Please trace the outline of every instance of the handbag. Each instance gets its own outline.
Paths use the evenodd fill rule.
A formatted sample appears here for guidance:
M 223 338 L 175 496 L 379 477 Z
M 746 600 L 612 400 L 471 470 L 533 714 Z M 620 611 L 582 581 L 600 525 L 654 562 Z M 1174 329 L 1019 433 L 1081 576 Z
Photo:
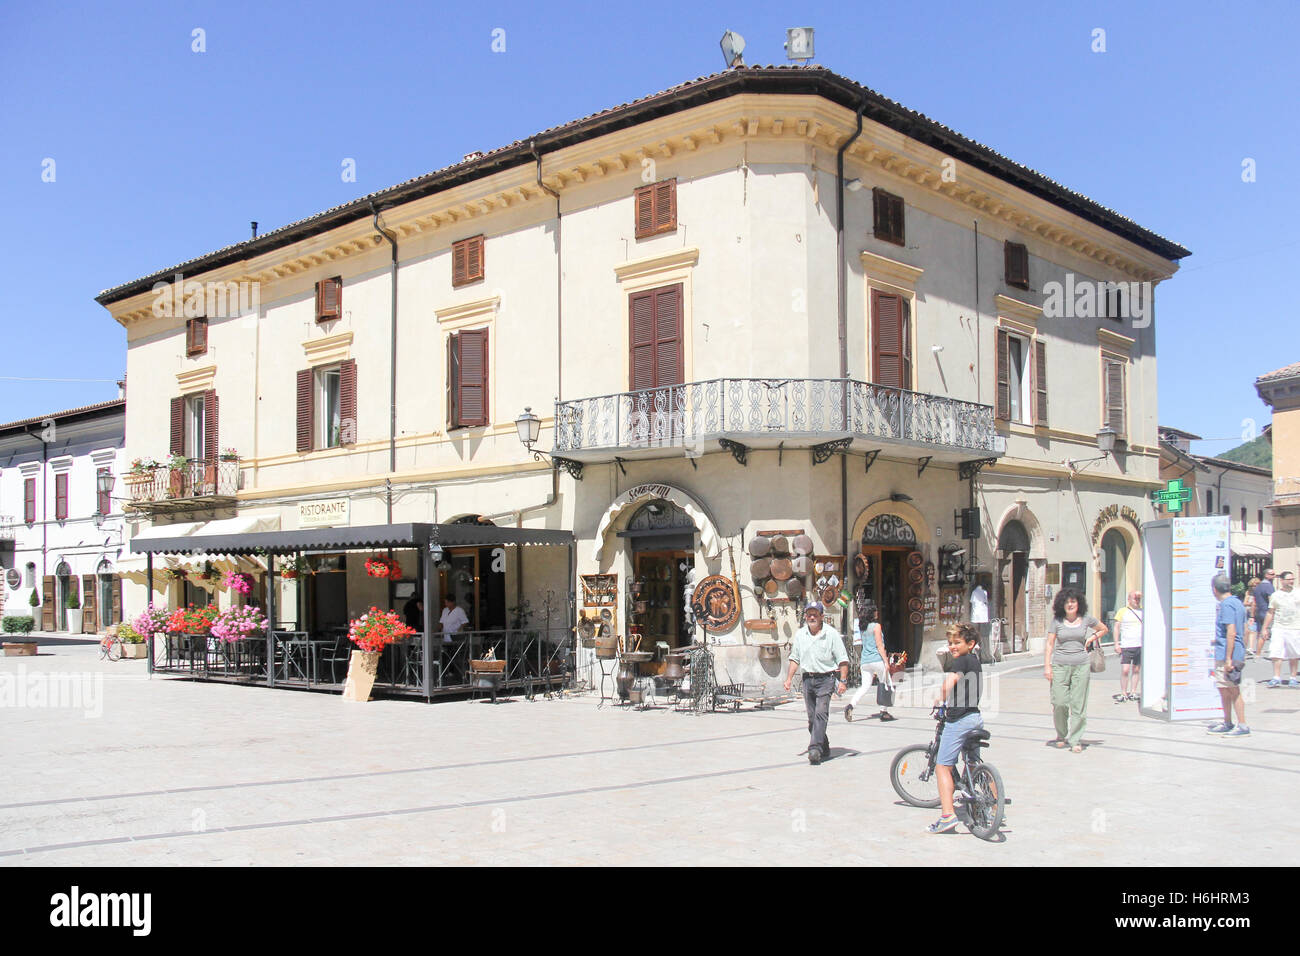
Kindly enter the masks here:
M 906 664 L 907 656 L 906 652 L 890 654 L 887 666 L 888 673 L 892 676 L 904 670 Z
M 894 693 L 893 688 L 882 681 L 876 684 L 876 703 L 883 708 L 894 706 Z
M 1089 652 L 1089 665 L 1091 673 L 1100 673 L 1105 671 L 1106 667 L 1105 659 L 1100 640 L 1097 640 L 1092 646 Z

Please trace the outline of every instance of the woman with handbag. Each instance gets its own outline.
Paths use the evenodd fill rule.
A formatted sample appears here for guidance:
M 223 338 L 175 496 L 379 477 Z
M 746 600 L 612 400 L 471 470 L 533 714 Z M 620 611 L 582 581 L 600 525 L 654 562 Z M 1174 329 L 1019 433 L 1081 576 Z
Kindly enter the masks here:
M 853 640 L 861 642 L 860 666 L 862 677 L 861 685 L 844 711 L 846 721 L 852 722 L 854 709 L 875 680 L 877 688 L 877 702 L 882 708 L 877 716 L 883 721 L 891 721 L 897 719 L 886 710 L 893 702 L 893 684 L 887 663 L 888 657 L 883 638 L 883 631 L 877 620 L 877 610 L 873 607 L 863 612 L 855 623 Z
M 1053 604 L 1053 621 L 1047 634 L 1044 676 L 1050 682 L 1054 721 L 1057 736 L 1053 743 L 1059 750 L 1069 746 L 1074 753 L 1083 752 L 1081 738 L 1085 728 L 1090 674 L 1104 670 L 1105 662 L 1101 652 L 1101 640 L 1108 632 L 1108 628 L 1095 618 L 1088 615 L 1086 601 L 1082 593 L 1073 587 L 1065 587 L 1057 595 Z

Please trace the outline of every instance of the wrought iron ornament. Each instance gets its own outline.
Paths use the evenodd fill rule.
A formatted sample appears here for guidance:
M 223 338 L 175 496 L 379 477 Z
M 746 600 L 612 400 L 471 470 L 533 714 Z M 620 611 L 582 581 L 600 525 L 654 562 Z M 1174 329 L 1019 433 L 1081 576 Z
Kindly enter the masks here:
M 710 631 L 725 631 L 734 626 L 738 618 L 740 608 L 732 581 L 727 577 L 720 575 L 710 575 L 702 580 L 696 587 L 691 603 L 697 621 Z
M 897 545 L 915 545 L 916 539 L 914 529 L 902 518 L 893 514 L 881 514 L 871 519 L 864 530 L 862 538 L 862 544 Z

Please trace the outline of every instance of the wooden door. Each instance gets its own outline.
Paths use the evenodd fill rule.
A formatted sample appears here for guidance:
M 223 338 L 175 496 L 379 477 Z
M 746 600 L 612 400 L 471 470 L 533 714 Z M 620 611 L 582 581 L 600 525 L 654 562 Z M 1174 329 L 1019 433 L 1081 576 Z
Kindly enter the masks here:
M 45 575 L 42 581 L 41 629 L 47 631 L 54 631 L 56 622 L 55 613 L 56 590 L 54 575 Z
M 82 602 L 83 618 L 82 633 L 98 633 L 98 582 L 97 575 L 91 574 L 82 575 Z

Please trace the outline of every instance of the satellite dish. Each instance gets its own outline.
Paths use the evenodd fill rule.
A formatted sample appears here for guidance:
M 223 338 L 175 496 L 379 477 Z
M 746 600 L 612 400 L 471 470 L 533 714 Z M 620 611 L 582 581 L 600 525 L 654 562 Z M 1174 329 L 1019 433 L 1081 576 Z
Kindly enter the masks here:
M 723 35 L 720 42 L 721 49 L 728 68 L 745 65 L 742 56 L 745 45 L 744 37 L 728 29 Z

